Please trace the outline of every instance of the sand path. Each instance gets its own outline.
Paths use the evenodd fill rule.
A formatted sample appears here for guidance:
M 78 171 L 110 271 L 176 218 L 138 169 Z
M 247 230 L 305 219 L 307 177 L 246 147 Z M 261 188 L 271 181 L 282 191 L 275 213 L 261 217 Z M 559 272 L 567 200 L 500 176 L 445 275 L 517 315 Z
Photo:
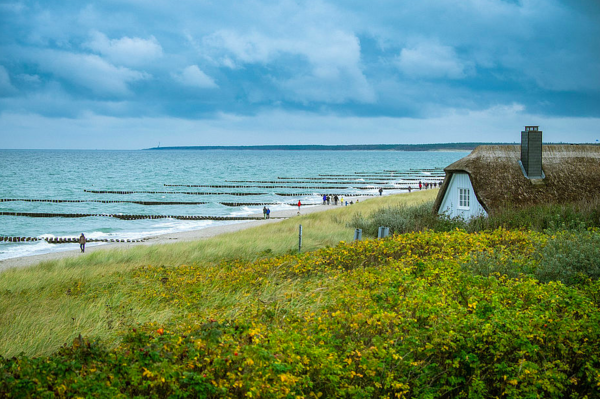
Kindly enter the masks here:
M 96 245 L 86 245 L 86 254 L 91 252 L 102 251 L 117 248 L 126 248 L 138 245 L 150 245 L 200 240 L 205 239 L 226 233 L 238 231 L 265 224 L 276 223 L 297 216 L 298 211 L 297 207 L 290 207 L 290 210 L 272 211 L 271 216 L 273 218 L 266 220 L 257 220 L 207 227 L 202 229 L 148 237 L 145 241 L 134 243 L 115 243 Z M 81 250 L 77 249 L 30 256 L 13 258 L 0 261 L 0 271 L 10 268 L 29 266 L 37 264 L 41 262 L 73 257 L 81 256 Z M 335 205 L 308 205 L 301 208 L 301 215 L 329 210 L 337 208 Z M 356 198 L 347 197 L 347 200 L 356 202 Z M 358 197 L 361 202 L 369 198 Z M 67 244 L 56 244 L 59 245 L 69 245 Z

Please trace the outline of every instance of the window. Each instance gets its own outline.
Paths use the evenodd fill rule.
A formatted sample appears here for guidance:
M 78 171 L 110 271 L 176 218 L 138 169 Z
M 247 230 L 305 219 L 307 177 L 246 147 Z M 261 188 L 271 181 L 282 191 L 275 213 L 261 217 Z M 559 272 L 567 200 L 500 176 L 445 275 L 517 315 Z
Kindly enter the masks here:
M 458 208 L 461 209 L 469 209 L 470 207 L 470 190 L 467 188 L 459 188 L 458 191 L 459 195 Z

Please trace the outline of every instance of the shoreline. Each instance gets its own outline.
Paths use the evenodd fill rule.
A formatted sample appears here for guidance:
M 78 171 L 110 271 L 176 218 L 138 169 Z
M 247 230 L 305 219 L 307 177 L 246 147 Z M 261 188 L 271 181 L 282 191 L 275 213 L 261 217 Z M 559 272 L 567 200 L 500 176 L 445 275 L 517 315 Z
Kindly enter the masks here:
M 288 210 L 278 211 L 271 214 L 272 219 L 266 219 L 247 221 L 222 225 L 205 227 L 201 229 L 151 236 L 147 237 L 143 242 L 124 242 L 103 244 L 87 246 L 85 254 L 103 250 L 126 249 L 136 246 L 143 245 L 150 245 L 165 244 L 177 242 L 186 242 L 207 239 L 219 235 L 238 231 L 266 224 L 279 222 L 297 216 L 298 209 L 295 206 Z M 58 260 L 68 258 L 72 258 L 82 255 L 77 244 L 72 244 L 77 246 L 77 249 L 67 250 L 36 255 L 18 257 L 2 260 L 0 260 L 0 273 L 7 269 L 24 267 L 36 265 L 42 262 Z M 302 205 L 300 213 L 302 215 L 324 211 L 341 207 L 341 205 Z M 358 198 L 361 202 L 375 197 Z M 352 197 L 346 198 L 355 202 L 357 198 Z M 249 216 L 255 216 L 261 214 L 252 214 Z M 56 244 L 59 245 L 70 245 L 68 244 Z

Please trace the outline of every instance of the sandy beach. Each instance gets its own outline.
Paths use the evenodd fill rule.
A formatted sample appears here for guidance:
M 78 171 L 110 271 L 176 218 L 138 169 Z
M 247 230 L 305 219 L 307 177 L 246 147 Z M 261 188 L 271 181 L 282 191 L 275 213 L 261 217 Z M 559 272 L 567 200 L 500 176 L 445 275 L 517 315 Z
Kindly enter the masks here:
M 297 207 L 290 207 L 289 210 L 278 211 L 271 214 L 272 219 L 264 220 L 257 220 L 207 227 L 199 230 L 187 231 L 170 234 L 160 235 L 149 237 L 144 242 L 128 243 L 115 243 L 96 245 L 86 245 L 86 254 L 97 251 L 101 251 L 119 248 L 127 248 L 139 245 L 149 245 L 200 240 L 216 236 L 221 234 L 234 232 L 265 224 L 276 223 L 297 216 L 298 211 Z M 81 250 L 77 249 L 30 256 L 13 258 L 0 261 L 0 271 L 10 268 L 30 266 L 41 262 L 55 260 L 72 257 L 81 256 Z M 339 207 L 334 205 L 306 205 L 301 207 L 301 215 L 330 210 Z M 356 198 L 352 198 L 348 197 L 347 200 L 356 202 Z M 251 215 L 260 217 L 263 213 Z M 359 198 L 361 202 L 369 198 Z

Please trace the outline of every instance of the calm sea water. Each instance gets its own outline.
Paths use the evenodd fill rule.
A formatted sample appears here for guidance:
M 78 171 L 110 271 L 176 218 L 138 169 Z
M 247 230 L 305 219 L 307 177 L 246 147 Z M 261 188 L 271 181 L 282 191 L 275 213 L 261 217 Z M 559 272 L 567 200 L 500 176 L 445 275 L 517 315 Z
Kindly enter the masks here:
M 277 188 L 198 188 L 164 186 L 176 184 L 206 184 L 211 185 L 244 184 L 227 182 L 227 180 L 276 180 L 280 177 L 303 178 L 315 178 L 321 175 L 339 175 L 366 172 L 380 173 L 386 170 L 400 170 L 404 171 L 441 168 L 465 156 L 466 152 L 282 151 L 231 151 L 227 150 L 201 151 L 108 151 L 0 150 L 0 199 L 28 199 L 208 202 L 201 205 L 143 205 L 128 203 L 104 203 L 92 202 L 70 203 L 27 202 L 23 201 L 0 202 L 0 212 L 75 213 L 166 215 L 245 216 L 261 212 L 262 206 L 233 207 L 221 205 L 220 202 L 258 202 L 279 203 L 270 207 L 274 215 L 280 209 L 289 209 L 289 204 L 300 200 L 304 203 L 319 203 L 323 191 L 346 193 L 377 193 L 375 187 L 370 191 L 348 188 L 336 190 Z M 167 219 L 125 220 L 105 217 L 65 218 L 36 218 L 17 216 L 0 216 L 0 236 L 53 237 L 78 237 L 83 231 L 88 238 L 134 239 L 234 222 L 212 221 L 191 221 Z M 49 244 L 44 241 L 25 243 L 0 242 L 0 260 L 43 253 L 76 249 L 78 244 Z M 111 191 L 226 192 L 249 192 L 262 194 L 250 196 L 216 195 L 156 194 L 141 193 L 124 195 L 91 193 L 83 190 Z M 278 196 L 274 193 L 308 193 L 314 194 L 289 197 Z M 314 186 L 332 185 L 315 181 Z M 269 185 L 258 183 L 247 183 L 247 185 Z

